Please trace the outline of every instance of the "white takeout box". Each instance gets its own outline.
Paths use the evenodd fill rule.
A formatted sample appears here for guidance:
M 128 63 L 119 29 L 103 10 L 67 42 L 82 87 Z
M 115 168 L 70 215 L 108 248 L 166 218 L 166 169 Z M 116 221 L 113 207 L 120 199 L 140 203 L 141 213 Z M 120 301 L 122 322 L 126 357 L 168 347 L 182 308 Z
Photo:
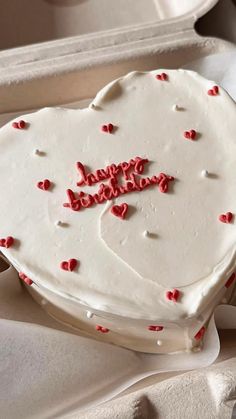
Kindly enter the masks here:
M 215 38 L 202 38 L 194 30 L 195 22 L 216 4 L 218 0 L 47 0 L 35 0 L 31 2 L 27 0 L 11 0 L 11 8 L 9 5 L 9 14 L 0 33 L 11 35 L 13 44 L 19 38 L 20 43 L 73 35 L 69 37 L 7 50 L 0 51 L 0 113 L 17 112 L 34 108 L 75 102 L 94 97 L 97 91 L 111 80 L 134 70 L 151 70 L 159 67 L 178 68 L 188 62 L 213 53 L 228 51 L 234 47 L 231 43 Z

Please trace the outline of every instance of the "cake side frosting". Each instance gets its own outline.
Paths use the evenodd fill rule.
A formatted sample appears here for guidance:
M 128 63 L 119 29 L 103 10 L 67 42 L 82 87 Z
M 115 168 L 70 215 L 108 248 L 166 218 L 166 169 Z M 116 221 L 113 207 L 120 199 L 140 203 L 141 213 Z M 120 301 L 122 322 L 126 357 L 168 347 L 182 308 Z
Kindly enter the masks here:
M 144 319 L 157 322 L 167 321 L 177 323 L 196 316 L 214 306 L 215 302 L 226 290 L 227 283 L 234 273 L 236 261 L 235 254 L 236 175 L 235 171 L 236 149 L 235 133 L 236 129 L 235 104 L 222 89 L 193 72 L 182 70 L 160 70 L 146 73 L 134 72 L 111 83 L 100 91 L 89 108 L 81 110 L 49 108 L 24 116 L 0 129 L 0 216 L 2 222 L 0 232 L 1 238 L 14 237 L 14 245 L 0 247 L 12 264 L 38 287 L 102 312 L 133 319 Z M 15 125 L 25 121 L 22 127 Z

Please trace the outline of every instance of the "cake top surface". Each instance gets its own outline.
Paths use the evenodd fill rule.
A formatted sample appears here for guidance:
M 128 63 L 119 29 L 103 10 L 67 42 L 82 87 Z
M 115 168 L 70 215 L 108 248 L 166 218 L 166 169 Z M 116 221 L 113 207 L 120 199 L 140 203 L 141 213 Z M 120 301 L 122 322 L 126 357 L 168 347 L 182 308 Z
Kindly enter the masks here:
M 14 245 L 7 246 L 3 241 L 1 249 L 13 264 L 36 284 L 96 309 L 136 318 L 177 320 L 186 316 L 191 316 L 210 302 L 214 294 L 224 285 L 225 279 L 235 266 L 236 170 L 236 120 L 235 104 L 222 89 L 193 72 L 182 70 L 160 70 L 146 73 L 134 72 L 111 83 L 99 92 L 89 108 L 81 110 L 47 108 L 24 116 L 0 129 L 0 215 L 1 221 L 0 238 L 14 237 Z M 171 297 L 178 290 L 176 301 Z

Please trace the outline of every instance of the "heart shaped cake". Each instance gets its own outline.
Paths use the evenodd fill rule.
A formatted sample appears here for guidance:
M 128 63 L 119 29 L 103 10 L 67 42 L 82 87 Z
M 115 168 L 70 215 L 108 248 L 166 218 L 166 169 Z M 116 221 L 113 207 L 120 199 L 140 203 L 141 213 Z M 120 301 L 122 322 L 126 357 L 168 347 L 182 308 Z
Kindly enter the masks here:
M 93 102 L 87 109 L 79 110 L 48 108 L 26 115 L 9 123 L 0 130 L 0 249 L 19 272 L 21 281 L 38 301 L 56 318 L 77 328 L 86 335 L 139 351 L 156 353 L 189 350 L 202 344 L 209 319 L 215 307 L 224 298 L 229 302 L 235 286 L 236 250 L 236 105 L 223 89 L 193 72 L 182 70 L 161 70 L 143 73 L 135 71 L 111 83 L 99 92 Z

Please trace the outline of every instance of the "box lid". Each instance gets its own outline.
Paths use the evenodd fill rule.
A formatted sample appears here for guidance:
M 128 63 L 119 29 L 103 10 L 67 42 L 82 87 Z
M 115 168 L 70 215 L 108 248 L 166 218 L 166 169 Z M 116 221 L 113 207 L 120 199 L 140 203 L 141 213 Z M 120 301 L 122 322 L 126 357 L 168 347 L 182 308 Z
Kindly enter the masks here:
M 218 0 L 106 0 L 57 0 L 37 0 L 33 2 L 29 0 L 12 0 L 1 7 L 0 26 L 0 53 L 0 71 L 9 65 L 15 65 L 28 62 L 27 57 L 32 54 L 31 61 L 46 58 L 51 58 L 94 49 L 103 48 L 111 45 L 115 48 L 119 45 L 137 42 L 145 38 L 150 38 L 182 32 L 193 28 L 195 21 L 213 7 Z M 22 48 L 5 50 L 17 46 Z M 23 12 L 25 18 L 21 17 Z

